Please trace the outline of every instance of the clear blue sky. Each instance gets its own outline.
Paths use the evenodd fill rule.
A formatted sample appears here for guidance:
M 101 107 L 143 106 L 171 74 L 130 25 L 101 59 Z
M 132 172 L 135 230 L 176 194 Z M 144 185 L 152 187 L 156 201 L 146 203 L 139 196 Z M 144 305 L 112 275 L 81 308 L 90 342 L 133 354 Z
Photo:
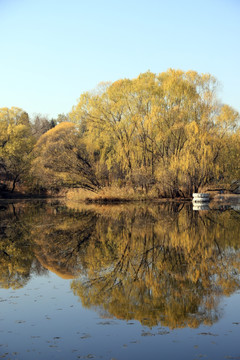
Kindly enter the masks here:
M 240 0 L 97 0 L 0 0 L 0 107 L 19 106 L 31 114 L 40 113 L 55 117 L 59 113 L 68 113 L 82 92 L 93 89 L 100 81 L 114 81 L 120 78 L 133 78 L 148 70 L 159 73 L 171 68 L 187 70 L 191 69 L 203 73 L 210 73 L 217 77 L 221 85 L 219 95 L 222 101 L 240 111 Z

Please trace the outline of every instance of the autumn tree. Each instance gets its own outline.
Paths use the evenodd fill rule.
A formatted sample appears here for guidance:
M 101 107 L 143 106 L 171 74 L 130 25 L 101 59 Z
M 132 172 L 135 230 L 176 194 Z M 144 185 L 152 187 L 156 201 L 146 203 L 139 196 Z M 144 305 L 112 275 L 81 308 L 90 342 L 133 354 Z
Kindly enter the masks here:
M 32 174 L 38 184 L 48 187 L 57 187 L 62 186 L 79 187 L 89 189 L 93 191 L 97 189 L 100 185 L 96 176 L 95 173 L 94 165 L 89 157 L 88 153 L 75 124 L 68 122 L 63 122 L 58 125 L 41 136 L 35 146 L 34 151 L 35 156 L 32 165 Z
M 11 183 L 11 191 L 14 191 L 16 183 L 21 180 L 25 180 L 29 172 L 30 168 L 31 153 L 35 142 L 31 132 L 31 126 L 29 120 L 28 114 L 21 109 L 13 107 L 11 109 L 5 108 L 0 109 L 0 158 L 1 174 L 2 178 Z
M 222 160 L 229 151 L 237 154 L 237 147 L 228 150 L 226 145 L 230 137 L 236 138 L 235 145 L 239 140 L 239 133 L 236 129 L 239 125 L 239 114 L 227 105 L 221 105 L 216 96 L 217 87 L 218 83 L 214 77 L 208 74 L 199 74 L 193 71 L 185 71 L 169 69 L 166 73 L 156 74 L 149 72 L 140 75 L 135 79 L 122 79 L 111 84 L 101 85 L 96 91 L 84 93 L 70 114 L 70 118 L 84 130 L 83 134 L 88 151 L 97 154 L 98 165 L 108 167 L 108 180 L 112 182 L 121 179 L 132 184 L 135 188 L 140 185 L 147 190 L 154 185 L 162 196 L 169 196 L 190 195 L 204 185 L 217 180 L 220 176 L 228 179 L 233 176 L 230 167 L 226 167 Z
M 40 114 L 37 115 L 33 117 L 35 118 L 31 119 L 31 123 L 32 133 L 36 139 L 39 139 L 39 137 L 52 128 L 56 126 L 56 122 L 53 120 L 55 119 L 49 120 L 48 117 L 47 117 Z
M 62 122 L 66 122 L 70 121 L 69 116 L 68 114 L 61 113 L 60 115 L 59 113 L 56 119 L 52 119 L 55 123 L 56 124 L 60 124 Z
M 148 113 L 150 107 L 148 95 L 154 83 L 154 78 L 153 74 L 147 73 L 137 80 L 133 81 L 126 79 L 118 81 L 112 84 L 107 84 L 103 91 L 83 94 L 78 105 L 73 110 L 69 117 L 74 121 L 82 124 L 84 123 L 87 130 L 86 136 L 90 145 L 92 137 L 97 140 L 94 143 L 94 152 L 98 151 L 100 162 L 107 164 L 110 173 L 116 173 L 121 177 L 132 178 L 134 168 L 149 167 L 149 162 L 147 159 L 148 153 L 142 149 L 144 134 L 141 139 L 140 133 L 142 134 L 141 126 Z

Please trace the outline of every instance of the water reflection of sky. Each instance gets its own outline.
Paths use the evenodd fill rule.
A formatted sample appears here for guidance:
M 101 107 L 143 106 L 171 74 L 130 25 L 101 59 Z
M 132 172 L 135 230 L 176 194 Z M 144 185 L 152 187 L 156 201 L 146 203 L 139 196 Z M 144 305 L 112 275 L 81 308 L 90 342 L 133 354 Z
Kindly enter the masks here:
M 73 294 L 70 288 L 70 281 L 61 279 L 54 274 L 47 276 L 32 278 L 26 287 L 16 290 L 0 290 L 1 308 L 1 355 L 6 354 L 5 358 L 16 359 L 86 359 L 90 358 L 101 359 L 207 359 L 236 359 L 240 356 L 239 349 L 240 321 L 240 291 L 229 298 L 223 298 L 220 304 L 223 314 L 219 322 L 211 326 L 201 326 L 196 329 L 187 328 L 171 330 L 160 326 L 149 328 L 141 325 L 136 321 L 128 321 L 104 318 L 92 309 L 84 309 L 78 299 Z

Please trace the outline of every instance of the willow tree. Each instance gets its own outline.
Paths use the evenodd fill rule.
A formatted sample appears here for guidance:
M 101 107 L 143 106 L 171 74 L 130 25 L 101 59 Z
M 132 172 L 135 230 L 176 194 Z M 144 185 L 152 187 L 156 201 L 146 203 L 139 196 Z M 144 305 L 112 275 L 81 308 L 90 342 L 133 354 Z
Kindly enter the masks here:
M 98 154 L 98 162 L 108 167 L 109 174 L 114 174 L 115 178 L 123 178 L 133 184 L 139 185 L 144 177 L 145 188 L 156 183 L 162 194 L 175 196 L 181 193 L 189 194 L 203 185 L 217 178 L 217 168 L 224 178 L 227 171 L 223 169 L 222 154 L 226 149 L 225 144 L 233 133 L 237 134 L 236 129 L 239 118 L 239 114 L 228 106 L 220 105 L 216 96 L 217 82 L 213 76 L 192 71 L 171 70 L 157 75 L 149 72 L 140 75 L 135 80 L 123 79 L 107 85 L 99 90 L 83 94 L 79 101 L 70 114 L 70 118 L 81 126 L 89 151 Z
M 34 147 L 34 159 L 32 163 L 32 174 L 38 184 L 47 188 L 52 187 L 52 188 L 61 186 L 86 188 L 95 191 L 100 185 L 94 172 L 94 165 L 89 157 L 84 144 L 80 136 L 75 124 L 68 122 L 63 122 L 51 129 L 41 136 Z
M 106 163 L 110 172 L 114 172 L 114 168 L 118 167 L 120 176 L 130 177 L 135 169 L 150 166 L 148 146 L 148 140 L 144 124 L 151 109 L 152 88 L 154 91 L 155 83 L 154 74 L 147 73 L 134 80 L 123 79 L 107 86 L 103 91 L 83 94 L 80 98 L 79 104 L 75 107 L 70 115 L 71 119 L 79 123 L 85 124 L 86 132 L 86 136 L 89 140 L 90 148 L 92 148 L 94 138 L 94 150 L 100 152 L 100 162 Z
M 12 107 L 11 109 L 5 108 L 0 109 L 0 169 L 2 177 L 6 181 L 11 183 L 11 190 L 14 191 L 16 183 L 21 180 L 25 180 L 28 175 L 30 168 L 31 155 L 33 147 L 35 141 L 32 135 L 30 121 L 27 113 L 20 108 Z
M 237 122 L 239 118 L 238 113 L 228 106 L 225 105 L 220 108 L 219 112 L 212 122 L 208 121 L 206 123 L 202 122 L 198 123 L 194 121 L 187 126 L 187 138 L 183 152 L 177 161 L 176 168 L 178 168 L 179 180 L 182 186 L 187 186 L 189 193 L 195 192 L 200 188 L 219 179 L 225 179 L 227 182 L 236 176 L 240 176 L 238 162 L 238 151 L 240 140 L 239 133 L 234 131 L 237 127 Z

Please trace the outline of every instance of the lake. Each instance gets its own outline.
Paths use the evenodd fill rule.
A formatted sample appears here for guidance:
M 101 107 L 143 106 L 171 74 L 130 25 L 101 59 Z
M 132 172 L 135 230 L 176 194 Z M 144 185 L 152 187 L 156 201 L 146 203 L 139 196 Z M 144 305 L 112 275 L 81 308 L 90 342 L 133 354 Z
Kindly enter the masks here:
M 134 359 L 192 360 L 197 359 L 240 359 L 240 213 L 230 207 L 200 211 L 193 211 L 191 203 L 140 204 L 97 206 L 61 202 L 56 200 L 36 201 L 0 202 L 0 358 L 26 360 L 31 359 L 107 359 L 111 360 Z

